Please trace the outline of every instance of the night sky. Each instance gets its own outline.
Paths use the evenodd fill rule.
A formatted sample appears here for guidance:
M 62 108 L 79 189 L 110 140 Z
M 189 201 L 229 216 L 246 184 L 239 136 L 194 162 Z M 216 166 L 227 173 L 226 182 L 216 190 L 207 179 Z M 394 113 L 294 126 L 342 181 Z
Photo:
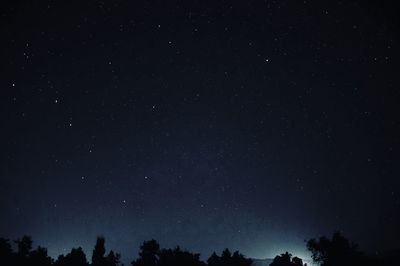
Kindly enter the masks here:
M 392 1 L 281 1 L 61 1 L 5 1 L 0 8 L 0 122 L 0 236 L 15 239 L 29 233 L 36 244 L 47 247 L 52 257 L 68 252 L 73 247 L 82 246 L 90 257 L 97 235 L 106 236 L 106 247 L 121 253 L 123 261 L 129 261 L 137 255 L 139 244 L 154 237 L 164 247 L 181 246 L 206 257 L 227 247 L 255 258 L 272 257 L 286 250 L 303 258 L 307 255 L 304 240 L 339 230 L 369 252 L 399 247 L 400 225 L 400 112 L 399 47 L 398 21 Z

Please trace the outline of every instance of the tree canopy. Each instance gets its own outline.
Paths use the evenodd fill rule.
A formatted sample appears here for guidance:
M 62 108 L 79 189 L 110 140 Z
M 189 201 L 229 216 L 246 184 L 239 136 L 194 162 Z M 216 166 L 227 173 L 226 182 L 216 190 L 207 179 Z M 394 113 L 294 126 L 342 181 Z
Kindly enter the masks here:
M 81 247 L 73 248 L 69 253 L 61 255 L 55 260 L 49 256 L 46 248 L 39 246 L 33 249 L 33 242 L 31 236 L 25 236 L 14 241 L 16 250 L 13 249 L 9 239 L 0 238 L 0 265 L 11 266 L 122 266 L 120 255 L 112 250 L 106 252 L 105 237 L 98 237 L 92 251 L 91 262 L 88 261 L 85 252 Z M 142 242 L 136 259 L 131 262 L 131 266 L 252 266 L 252 260 L 246 257 L 238 251 L 231 252 L 227 247 L 219 255 L 214 251 L 206 261 L 200 260 L 200 254 L 190 252 L 178 246 L 174 248 L 161 248 L 159 244 L 155 239 Z M 375 257 L 367 256 L 359 251 L 357 245 L 346 238 L 339 233 L 334 233 L 331 238 L 323 236 L 317 239 L 311 239 L 307 241 L 307 247 L 312 254 L 312 260 L 321 266 L 398 266 L 398 254 L 384 257 Z M 293 256 L 288 251 L 275 257 L 269 266 L 306 266 L 300 258 Z

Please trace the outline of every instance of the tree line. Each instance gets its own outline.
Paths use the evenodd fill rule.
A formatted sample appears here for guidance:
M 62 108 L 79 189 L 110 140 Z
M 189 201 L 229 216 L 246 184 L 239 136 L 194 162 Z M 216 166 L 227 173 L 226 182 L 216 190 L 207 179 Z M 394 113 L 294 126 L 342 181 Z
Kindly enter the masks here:
M 27 236 L 23 237 L 14 241 L 16 245 L 16 250 L 13 250 L 9 239 L 0 238 L 0 265 L 9 266 L 123 266 L 120 255 L 112 250 L 106 253 L 104 237 L 98 237 L 91 256 L 91 264 L 88 260 L 85 253 L 81 247 L 73 248 L 67 255 L 61 255 L 55 260 L 48 255 L 46 248 L 39 246 L 34 250 L 32 246 L 33 242 L 31 237 Z M 252 260 L 246 257 L 238 251 L 232 252 L 228 249 L 224 249 L 220 256 L 214 252 L 205 262 L 200 259 L 200 254 L 187 251 L 178 246 L 172 249 L 160 248 L 158 241 L 154 240 L 145 241 L 141 246 L 137 258 L 131 262 L 131 266 L 252 266 Z M 375 257 L 367 256 L 358 250 L 357 245 L 350 241 L 339 233 L 335 233 L 331 238 L 323 237 L 306 241 L 307 248 L 311 252 L 313 261 L 321 266 L 392 266 L 399 265 L 398 256 L 389 256 L 383 257 L 373 256 Z M 269 266 L 308 266 L 302 262 L 301 258 L 293 257 L 290 253 L 286 252 L 275 257 Z

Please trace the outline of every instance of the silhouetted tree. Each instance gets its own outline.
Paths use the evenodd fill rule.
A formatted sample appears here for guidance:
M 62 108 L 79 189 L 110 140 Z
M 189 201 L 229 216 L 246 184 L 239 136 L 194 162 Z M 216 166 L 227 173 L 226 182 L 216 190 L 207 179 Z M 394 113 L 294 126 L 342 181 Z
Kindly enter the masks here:
M 211 256 L 208 258 L 207 262 L 208 266 L 219 266 L 220 264 L 220 258 L 214 251 Z
M 229 249 L 227 248 L 224 250 L 223 251 L 221 255 L 220 262 L 220 266 L 228 266 L 230 265 L 231 257 L 231 253 Z
M 303 266 L 303 262 L 301 258 L 295 257 L 293 257 L 292 260 L 292 264 L 295 266 Z M 306 263 L 305 266 L 307 265 Z
M 252 264 L 252 260 L 250 259 L 245 258 L 239 251 L 235 251 L 232 256 L 231 259 L 231 264 L 237 266 L 250 266 Z
M 16 243 L 18 248 L 18 253 L 16 254 L 20 257 L 28 257 L 29 254 L 32 248 L 32 242 L 33 244 L 31 237 L 26 235 L 21 238 L 23 239 L 18 239 L 14 242 Z
M 153 239 L 152 240 L 146 241 L 141 245 L 139 253 L 139 258 L 136 260 L 132 261 L 132 266 L 156 266 L 158 262 L 159 258 L 160 247 L 157 241 Z
M 98 237 L 92 254 L 92 265 L 95 266 L 105 266 L 106 262 L 105 255 L 105 241 L 104 237 Z
M 107 256 L 105 256 L 106 251 L 105 246 L 105 241 L 104 237 L 98 237 L 93 251 L 92 258 L 92 266 L 115 266 L 119 265 L 120 261 L 120 254 L 116 253 L 115 253 L 111 250 Z
M 211 266 L 249 266 L 252 264 L 252 260 L 246 258 L 241 254 L 237 251 L 236 250 L 233 254 L 228 250 L 230 249 L 224 249 L 220 257 L 214 252 L 207 261 L 208 265 Z
M 106 266 L 118 266 L 120 263 L 120 254 L 116 253 L 116 254 L 111 250 L 107 256 L 106 259 Z
M 11 265 L 15 264 L 14 259 L 14 255 L 10 244 L 8 239 L 0 238 L 0 263 L 3 265 Z
M 158 266 L 202 266 L 206 265 L 204 263 L 200 261 L 200 254 L 196 254 L 181 250 L 179 246 L 178 246 L 174 249 L 162 249 L 159 253 L 159 257 Z
M 29 265 L 29 255 L 32 248 L 32 240 L 30 236 L 26 236 L 26 235 L 19 239 L 18 239 L 14 241 L 17 245 L 17 253 L 15 259 L 15 261 L 16 265 L 20 266 Z
M 47 249 L 39 246 L 36 250 L 31 251 L 29 257 L 29 263 L 30 265 L 47 266 L 51 266 L 53 262 L 52 258 L 48 256 L 48 254 Z
M 70 253 L 64 256 L 65 255 L 60 255 L 57 260 L 54 264 L 54 266 L 87 266 L 89 265 L 85 254 L 81 247 L 77 248 L 73 248 Z
M 284 253 L 275 257 L 273 261 L 270 265 L 271 266 L 292 266 L 292 264 L 291 260 L 292 254 L 291 254 L 287 252 L 285 253 Z
M 275 257 L 273 261 L 270 265 L 271 266 L 303 266 L 303 264 L 302 259 L 301 259 L 297 257 L 292 257 L 292 254 L 286 252 L 282 254 Z
M 322 266 L 399 266 L 399 255 L 399 249 L 378 254 L 371 256 L 367 256 L 358 251 L 357 246 L 344 237 L 339 233 L 334 233 L 331 239 L 324 237 L 307 241 L 307 247 L 312 253 L 313 260 Z M 28 236 L 24 236 L 16 241 L 17 251 L 13 250 L 8 239 L 0 238 L 0 265 L 11 266 L 89 266 L 86 256 L 81 248 L 73 248 L 70 253 L 61 256 L 54 262 L 52 258 L 48 256 L 47 249 L 39 246 L 32 251 L 32 239 Z M 174 249 L 161 249 L 156 240 L 144 241 L 140 248 L 138 259 L 132 262 L 132 266 L 206 266 L 206 264 L 200 260 L 200 254 L 190 252 L 183 250 L 178 246 Z M 246 258 L 236 250 L 233 254 L 226 248 L 219 257 L 215 252 L 207 259 L 208 266 L 251 266 L 252 260 Z M 92 255 L 93 262 L 91 266 L 120 266 L 120 255 L 111 250 L 106 256 L 105 241 L 103 237 L 98 237 Z M 274 258 L 270 266 L 306 266 L 300 258 L 294 257 L 287 252 Z
M 329 239 L 323 236 L 318 239 L 320 240 L 312 239 L 308 240 L 307 244 L 307 248 L 311 251 L 313 260 L 318 263 L 322 266 L 335 266 L 339 265 L 343 266 L 350 265 L 360 265 L 362 262 L 362 255 L 357 249 L 357 245 L 351 242 L 340 234 L 341 233 L 337 232 L 333 234 L 332 239 Z

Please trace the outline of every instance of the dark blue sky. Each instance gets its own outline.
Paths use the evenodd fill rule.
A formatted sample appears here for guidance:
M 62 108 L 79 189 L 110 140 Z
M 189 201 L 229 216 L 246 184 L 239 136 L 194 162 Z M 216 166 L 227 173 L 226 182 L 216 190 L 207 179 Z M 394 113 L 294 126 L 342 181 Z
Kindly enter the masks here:
M 277 1 L 174 1 L 160 3 L 144 1 L 85 1 L 81 3 L 11 1 L 0 9 L 1 44 L 0 83 L 1 118 L 0 235 L 13 239 L 25 234 L 32 235 L 35 243 L 47 247 L 53 257 L 82 245 L 90 256 L 97 235 L 105 235 L 107 246 L 121 253 L 124 261 L 136 256 L 139 244 L 144 240 L 155 238 L 165 247 L 180 245 L 205 256 L 228 247 L 257 258 L 272 257 L 287 250 L 299 256 L 306 256 L 304 240 L 340 230 L 368 252 L 398 247 L 400 202 L 398 157 L 400 145 L 398 33 L 394 30 L 398 24 L 391 1 L 370 4 L 362 2 Z

